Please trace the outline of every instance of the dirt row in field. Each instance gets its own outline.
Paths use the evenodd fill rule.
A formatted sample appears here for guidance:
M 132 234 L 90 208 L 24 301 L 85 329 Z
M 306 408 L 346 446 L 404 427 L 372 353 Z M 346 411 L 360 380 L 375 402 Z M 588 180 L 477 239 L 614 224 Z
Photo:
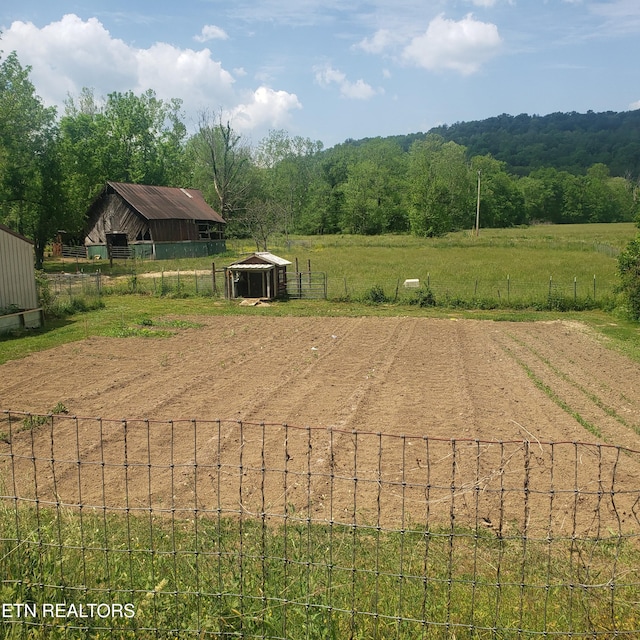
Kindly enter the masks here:
M 577 526 L 592 531 L 595 526 L 638 526 L 636 498 L 640 480 L 640 456 L 606 448 L 577 448 L 574 442 L 619 445 L 640 451 L 640 368 L 625 357 L 607 348 L 579 322 L 499 323 L 466 320 L 413 318 L 264 318 L 235 316 L 193 320 L 202 326 L 179 330 L 170 338 L 90 338 L 0 366 L 0 409 L 45 413 L 61 402 L 73 416 L 161 420 L 161 424 L 138 423 L 129 430 L 125 456 L 135 466 L 122 475 L 123 433 L 118 423 L 106 423 L 100 435 L 95 421 L 57 422 L 31 433 L 15 433 L 10 446 L 14 455 L 25 455 L 23 476 L 34 476 L 32 457 L 71 459 L 43 473 L 38 486 L 45 493 L 48 482 L 72 504 L 81 498 L 97 504 L 123 502 L 125 486 L 131 503 L 151 508 L 170 503 L 213 508 L 242 509 L 280 514 L 289 502 L 300 512 L 322 519 L 379 518 L 381 513 L 397 518 L 424 517 L 425 508 L 450 518 L 452 500 L 463 521 L 482 520 L 491 528 L 509 518 L 569 532 Z M 97 453 L 109 462 L 103 494 Z M 76 458 L 95 462 L 79 474 Z M 198 419 L 203 425 L 167 423 L 171 420 Z M 176 465 L 183 464 L 180 488 L 176 488 Z M 479 443 L 485 441 L 518 441 L 512 445 Z M 238 421 L 250 423 L 241 433 Z M 578 498 L 585 503 L 577 516 Z M 253 424 L 276 423 L 263 429 Z

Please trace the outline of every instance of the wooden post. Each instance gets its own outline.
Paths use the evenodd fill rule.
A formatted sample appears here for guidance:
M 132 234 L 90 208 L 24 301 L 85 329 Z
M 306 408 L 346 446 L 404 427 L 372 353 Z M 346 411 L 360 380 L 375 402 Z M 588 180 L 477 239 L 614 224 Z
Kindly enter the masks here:
M 217 293 L 216 281 L 216 277 L 215 262 L 212 262 L 212 293 L 215 294 Z

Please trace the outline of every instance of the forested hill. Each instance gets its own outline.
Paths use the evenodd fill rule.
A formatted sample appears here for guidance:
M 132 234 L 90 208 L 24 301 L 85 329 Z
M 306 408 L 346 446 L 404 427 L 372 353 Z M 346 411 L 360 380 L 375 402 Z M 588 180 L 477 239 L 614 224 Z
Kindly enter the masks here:
M 632 111 L 622 112 L 553 113 L 543 116 L 523 114 L 516 116 L 506 114 L 479 121 L 462 122 L 434 128 L 429 131 L 466 147 L 470 156 L 491 154 L 494 158 L 506 162 L 511 172 L 518 175 L 527 175 L 536 168 L 551 167 L 582 175 L 593 164 L 602 163 L 608 166 L 612 176 L 640 176 L 640 109 Z

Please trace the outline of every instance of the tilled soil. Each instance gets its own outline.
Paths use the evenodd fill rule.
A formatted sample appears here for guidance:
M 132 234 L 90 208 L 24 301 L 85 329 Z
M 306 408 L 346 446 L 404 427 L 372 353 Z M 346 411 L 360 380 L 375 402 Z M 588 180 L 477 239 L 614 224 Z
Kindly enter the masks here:
M 22 493 L 55 502 L 115 508 L 210 510 L 262 514 L 280 518 L 294 512 L 311 520 L 402 524 L 436 518 L 443 523 L 482 524 L 502 535 L 511 528 L 571 534 L 637 528 L 640 455 L 620 448 L 640 451 L 640 368 L 624 356 L 607 348 L 595 334 L 575 322 L 499 323 L 484 321 L 416 318 L 279 318 L 235 316 L 190 319 L 201 326 L 178 330 L 169 338 L 90 338 L 0 366 L 0 409 L 46 414 L 59 402 L 76 418 L 58 417 L 34 429 L 20 429 L 16 418 L 0 422 L 0 431 L 12 433 L 1 446 L 4 482 Z

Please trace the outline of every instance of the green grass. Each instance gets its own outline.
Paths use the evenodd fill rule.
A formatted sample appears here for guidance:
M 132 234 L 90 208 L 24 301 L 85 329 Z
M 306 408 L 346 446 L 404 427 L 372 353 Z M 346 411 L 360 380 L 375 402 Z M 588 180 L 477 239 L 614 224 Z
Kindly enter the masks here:
M 616 253 L 636 233 L 633 224 L 541 226 L 498 230 L 482 230 L 478 238 L 465 231 L 441 238 L 424 239 L 403 235 L 373 236 L 320 236 L 276 238 L 270 248 L 304 270 L 325 271 L 328 277 L 329 300 L 276 302 L 269 307 L 246 307 L 207 295 L 197 295 L 188 279 L 189 270 L 210 269 L 214 259 L 218 269 L 255 248 L 246 241 L 230 240 L 227 255 L 180 261 L 145 261 L 116 263 L 113 270 L 128 276 L 116 286 L 105 285 L 104 307 L 59 318 L 48 318 L 44 330 L 0 337 L 0 363 L 44 349 L 93 336 L 146 335 L 154 339 L 172 328 L 136 326 L 142 316 L 161 323 L 166 317 L 233 314 L 326 316 L 403 315 L 455 316 L 518 321 L 562 317 L 582 320 L 597 329 L 611 346 L 640 361 L 640 343 L 637 324 L 626 319 L 621 299 L 617 296 Z M 163 291 L 136 296 L 125 293 L 144 279 L 130 276 L 132 265 L 137 273 L 178 270 L 183 274 L 179 292 L 168 280 Z M 420 292 L 402 288 L 403 279 L 419 277 L 423 286 Z M 420 294 L 435 301 L 436 306 L 418 306 Z M 48 270 L 59 270 L 60 261 L 45 264 Z M 79 267 L 92 270 L 96 265 L 84 264 Z M 431 299 L 424 295 L 429 283 Z
M 552 226 L 483 231 L 477 238 L 467 232 L 452 234 L 444 238 L 422 239 L 409 236 L 379 236 L 368 238 L 352 236 L 334 236 L 294 239 L 290 247 L 273 247 L 292 262 L 297 258 L 302 271 L 310 261 L 313 270 L 327 272 L 329 280 L 329 297 L 357 296 L 374 284 L 381 285 L 387 294 L 395 297 L 396 286 L 409 278 L 419 278 L 422 284 L 429 282 L 437 297 L 445 296 L 448 289 L 451 297 L 488 297 L 505 302 L 510 286 L 512 300 L 525 302 L 546 297 L 551 279 L 554 287 L 560 286 L 570 298 L 576 281 L 578 297 L 593 296 L 594 276 L 596 283 L 596 299 L 611 296 L 617 281 L 615 256 L 634 234 L 633 224 L 616 225 L 590 225 Z
M 43 604 L 133 603 L 136 612 L 133 618 L 30 619 L 29 638 L 103 638 L 113 629 L 116 638 L 185 637 L 188 630 L 200 630 L 200 637 L 269 637 L 342 639 L 427 638 L 447 640 L 532 637 L 529 633 L 600 634 L 600 638 L 614 638 L 614 629 L 625 631 L 640 629 L 640 612 L 635 603 L 640 553 L 629 543 L 617 538 L 596 540 L 499 539 L 490 531 L 458 528 L 426 531 L 419 526 L 393 531 L 337 525 L 310 524 L 292 517 L 279 524 L 256 519 L 217 516 L 214 512 L 186 520 L 162 516 L 130 516 L 54 509 L 4 506 L 0 511 L 0 568 L 2 572 L 0 595 L 4 603 L 31 603 L 41 612 Z M 4 620 L 0 638 L 20 637 L 29 619 Z M 608 584 L 615 566 L 616 583 Z

